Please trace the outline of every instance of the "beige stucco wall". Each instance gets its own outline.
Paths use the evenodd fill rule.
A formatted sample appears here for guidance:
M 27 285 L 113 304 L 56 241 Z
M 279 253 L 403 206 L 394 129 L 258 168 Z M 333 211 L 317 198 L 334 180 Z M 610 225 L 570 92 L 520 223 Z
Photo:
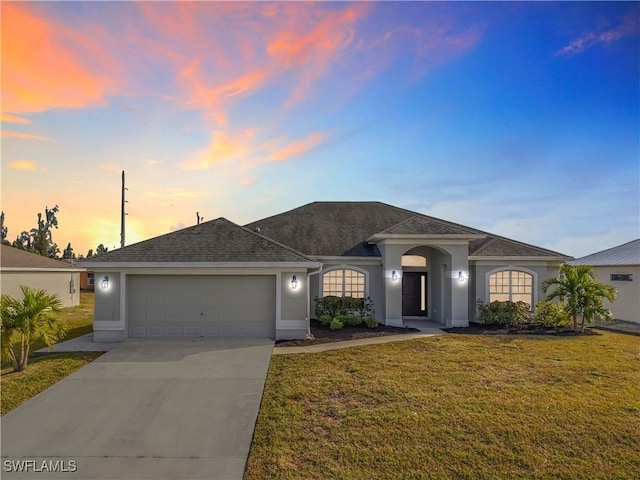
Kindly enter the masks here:
M 611 310 L 614 318 L 617 319 L 636 323 L 640 323 L 640 266 L 604 266 L 600 267 L 594 267 L 598 280 L 617 289 L 618 293 L 617 300 L 613 303 L 605 301 L 605 306 Z M 632 274 L 633 281 L 611 281 L 611 274 Z
M 7 271 L 3 270 L 1 274 L 0 287 L 2 294 L 6 294 L 15 298 L 21 299 L 22 297 L 20 286 L 25 285 L 37 290 L 43 289 L 50 294 L 58 295 L 64 307 L 71 307 L 80 304 L 80 272 L 66 271 L 57 272 L 37 271 Z

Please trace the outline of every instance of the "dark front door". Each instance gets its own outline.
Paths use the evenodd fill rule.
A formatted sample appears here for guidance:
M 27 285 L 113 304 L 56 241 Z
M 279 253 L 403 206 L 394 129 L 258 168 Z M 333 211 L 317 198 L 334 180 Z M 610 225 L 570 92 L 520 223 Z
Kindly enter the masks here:
M 403 316 L 427 316 L 427 272 L 404 272 L 402 279 L 402 300 L 403 298 L 402 313 Z

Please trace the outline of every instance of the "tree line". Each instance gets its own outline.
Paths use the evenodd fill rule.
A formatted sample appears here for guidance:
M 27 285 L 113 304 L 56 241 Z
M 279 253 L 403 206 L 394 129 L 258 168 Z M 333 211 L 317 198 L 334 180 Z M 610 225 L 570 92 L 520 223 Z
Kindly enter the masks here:
M 62 252 L 62 256 L 58 256 L 61 252 L 58 246 L 53 240 L 52 229 L 58 229 L 58 221 L 57 214 L 59 210 L 58 204 L 51 208 L 45 207 L 44 215 L 38 212 L 37 219 L 37 225 L 29 231 L 22 231 L 12 243 L 8 239 L 8 227 L 5 226 L 5 214 L 1 211 L 0 218 L 0 240 L 3 244 L 12 246 L 19 249 L 54 259 L 81 259 L 86 257 L 81 254 L 77 256 L 70 242 Z M 95 250 L 91 249 L 87 252 L 86 258 L 87 258 L 107 252 L 109 248 L 100 243 Z

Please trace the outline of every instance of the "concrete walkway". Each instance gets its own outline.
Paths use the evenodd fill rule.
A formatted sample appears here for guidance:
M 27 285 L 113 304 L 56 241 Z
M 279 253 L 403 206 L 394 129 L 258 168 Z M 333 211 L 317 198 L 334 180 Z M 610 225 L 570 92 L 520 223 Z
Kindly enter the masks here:
M 273 355 L 299 354 L 302 353 L 316 353 L 340 349 L 376 344 L 382 344 L 394 342 L 412 340 L 446 334 L 441 330 L 439 333 L 431 333 L 417 332 L 406 334 L 397 334 L 359 339 L 317 344 L 304 346 L 292 347 L 274 347 L 273 351 Z
M 621 333 L 627 333 L 636 335 L 640 335 L 640 323 L 627 322 L 625 321 L 617 320 L 612 322 L 596 322 L 593 327 L 597 328 Z
M 245 468 L 273 347 L 273 340 L 127 340 L 76 372 L 2 417 L 2 479 L 145 479 L 154 480 L 241 479 Z M 58 469 L 55 473 L 42 470 L 43 462 Z M 20 465 L 28 471 L 16 472 Z
M 89 333 L 54 345 L 52 349 L 44 348 L 38 350 L 34 352 L 34 355 L 39 355 L 51 353 L 91 351 L 106 352 L 121 344 L 121 342 L 107 343 L 97 343 L 93 341 L 93 333 Z

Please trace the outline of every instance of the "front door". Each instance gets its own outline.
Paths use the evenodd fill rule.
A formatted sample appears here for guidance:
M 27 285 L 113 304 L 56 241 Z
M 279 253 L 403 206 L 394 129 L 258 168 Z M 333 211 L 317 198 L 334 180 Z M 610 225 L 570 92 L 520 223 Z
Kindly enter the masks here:
M 427 272 L 404 272 L 402 279 L 402 316 L 427 316 Z

